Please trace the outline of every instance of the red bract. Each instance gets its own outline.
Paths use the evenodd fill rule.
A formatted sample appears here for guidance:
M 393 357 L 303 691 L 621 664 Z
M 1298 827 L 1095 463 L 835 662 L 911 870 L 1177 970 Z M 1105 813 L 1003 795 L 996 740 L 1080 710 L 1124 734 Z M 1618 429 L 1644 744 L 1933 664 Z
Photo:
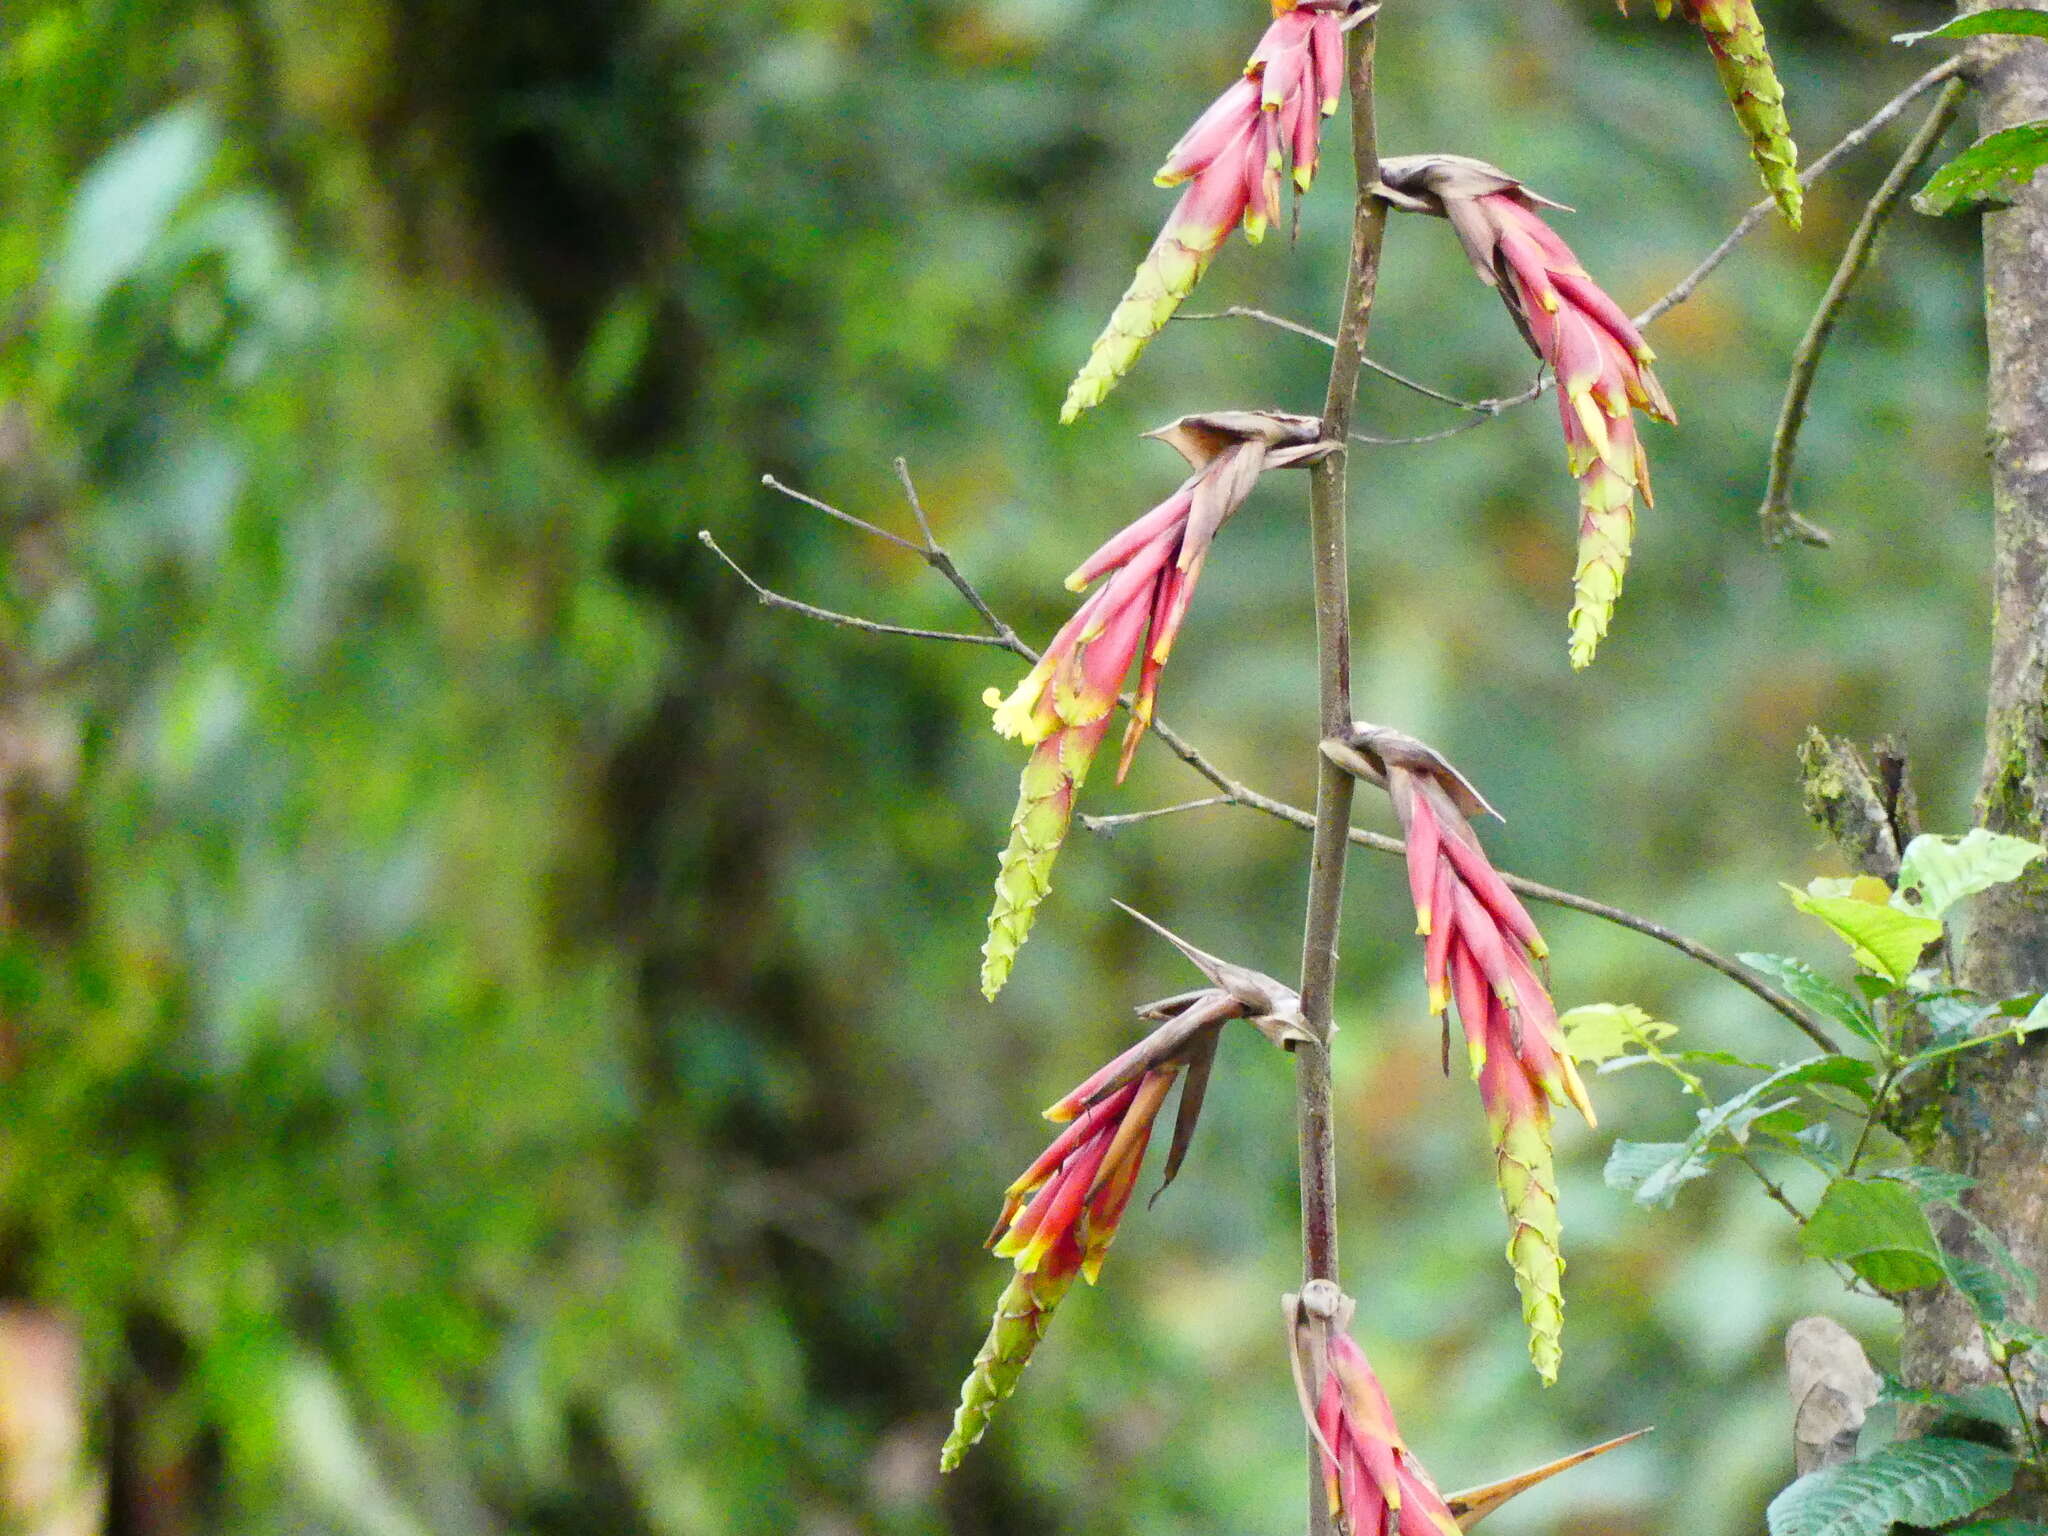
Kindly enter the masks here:
M 1329 452 L 1315 418 L 1260 412 L 1224 412 L 1185 417 L 1152 434 L 1173 446 L 1195 469 L 1172 496 L 1107 541 L 1066 579 L 1074 591 L 1102 582 L 1058 632 L 1030 673 L 1006 699 L 992 689 L 986 696 L 997 732 L 1034 746 L 1000 866 L 981 976 L 984 993 L 992 999 L 1005 982 L 1049 886 L 1051 869 L 1070 821 L 1073 804 L 1133 664 L 1141 658 L 1137 693 L 1117 768 L 1120 781 L 1152 718 L 1159 682 L 1217 529 L 1238 509 L 1263 470 L 1307 463 Z
M 1570 658 L 1574 668 L 1589 665 L 1610 623 L 1632 546 L 1635 495 L 1653 505 L 1648 465 L 1635 429 L 1631 406 L 1668 423 L 1677 419 L 1650 366 L 1655 356 L 1625 312 L 1589 276 L 1574 254 L 1536 212 L 1537 207 L 1558 207 L 1491 165 L 1457 155 L 1404 157 L 1382 164 L 1382 185 L 1398 202 L 1449 219 L 1480 278 L 1498 289 L 1523 336 L 1555 374 L 1569 469 L 1579 484 L 1581 513 L 1570 627 Z
M 1307 191 L 1317 166 L 1321 119 L 1334 112 L 1344 85 L 1344 29 L 1371 11 L 1356 0 L 1307 0 L 1296 7 L 1276 7 L 1275 18 L 1246 64 L 1244 76 L 1219 97 L 1178 142 L 1154 179 L 1162 187 L 1188 184 L 1065 397 L 1060 419 L 1069 422 L 1105 397 L 1192 289 L 1232 230 L 1242 225 L 1248 241 L 1256 244 L 1281 217 L 1282 160 L 1291 160 L 1294 186 Z

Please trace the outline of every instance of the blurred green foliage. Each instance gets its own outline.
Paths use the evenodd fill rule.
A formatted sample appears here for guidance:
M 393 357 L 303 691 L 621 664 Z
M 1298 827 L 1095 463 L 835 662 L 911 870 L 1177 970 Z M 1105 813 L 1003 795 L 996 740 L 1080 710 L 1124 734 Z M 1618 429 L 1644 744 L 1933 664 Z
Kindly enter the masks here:
M 1169 202 L 1147 180 L 1162 151 L 1240 63 L 1263 18 L 1240 0 L 774 0 L 544 0 L 13 0 L 0 18 L 0 407 L 7 925 L 0 939 L 0 1281 L 80 1324 L 119 1532 L 769 1532 L 1295 1530 L 1304 1475 L 1275 1302 L 1295 1273 L 1291 1080 L 1278 1056 L 1233 1042 L 1181 1185 L 1128 1223 L 1099 1290 L 1074 1296 L 990 1440 L 941 1488 L 933 1454 L 1003 1272 L 976 1249 L 1001 1187 L 1040 1144 L 1034 1112 L 1129 1037 L 1128 1005 L 1189 983 L 1178 961 L 1108 908 L 1121 895 L 1210 947 L 1284 974 L 1297 942 L 1305 840 L 1245 811 L 1212 811 L 1075 841 L 1001 1006 L 975 996 L 975 947 L 1018 762 L 977 701 L 1017 671 L 1000 653 L 877 640 L 762 611 L 690 536 L 704 525 L 766 582 L 834 608 L 952 628 L 971 617 L 917 561 L 760 488 L 764 471 L 906 531 L 888 460 L 907 455 L 943 538 L 1004 614 L 1035 639 L 1062 616 L 1064 570 L 1179 476 L 1136 432 L 1192 408 L 1314 406 L 1325 360 L 1314 344 L 1241 321 L 1175 325 L 1105 408 L 1055 428 L 1057 398 Z M 1933 826 L 1959 828 L 1975 766 L 1988 547 L 1973 228 L 1908 219 L 1848 311 L 1808 427 L 1800 509 L 1837 533 L 1833 551 L 1764 551 L 1752 519 L 1784 363 L 1899 129 L 1814 190 L 1803 235 L 1769 226 L 1652 336 L 1683 425 L 1649 436 L 1659 493 L 1600 663 L 1573 677 L 1563 646 L 1573 500 L 1547 402 L 1451 440 L 1354 459 L 1359 711 L 1435 740 L 1506 810 L 1501 863 L 1653 914 L 1726 950 L 1823 950 L 1788 918 L 1774 882 L 1832 871 L 1797 810 L 1792 749 L 1805 725 L 1909 737 Z M 1648 1213 L 1599 1178 L 1609 1136 L 1670 1141 L 1688 1115 L 1640 1075 L 1596 1082 L 1604 1133 L 1566 1132 L 1567 1369 L 1547 1394 L 1528 1372 L 1472 1090 L 1438 1078 L 1398 869 L 1361 854 L 1350 889 L 1339 1051 L 1347 1284 L 1410 1439 L 1452 1487 L 1651 1421 L 1661 1432 L 1496 1516 L 1496 1531 L 1748 1531 L 1790 1467 L 1777 1332 L 1822 1305 L 1882 1343 L 1889 1314 L 1845 1299 L 1756 1191 L 1719 1179 Z M 1698 38 L 1582 0 L 1390 4 L 1381 56 L 1387 148 L 1483 154 L 1575 207 L 1565 235 L 1631 308 L 1677 279 L 1758 192 Z M 1299 485 L 1275 476 L 1225 534 L 1166 683 L 1163 712 L 1229 768 L 1297 802 L 1309 796 L 1313 676 Z M 1470 396 L 1520 388 L 1531 361 L 1440 225 L 1402 219 L 1390 244 L 1373 349 L 1394 366 Z M 1628 932 L 1550 914 L 1561 1003 L 1638 1002 L 1698 1043 L 1786 1060 L 1802 1046 L 1745 994 Z M 1883 41 L 1935 3 L 1765 6 L 1809 158 L 1925 63 Z M 1304 202 L 1298 240 L 1229 248 L 1190 307 L 1251 303 L 1326 325 L 1349 221 L 1340 174 Z M 1091 784 L 1092 809 L 1138 809 L 1202 791 L 1152 747 L 1123 789 Z M 1445 409 L 1369 379 L 1361 426 L 1405 433 L 1449 424 Z

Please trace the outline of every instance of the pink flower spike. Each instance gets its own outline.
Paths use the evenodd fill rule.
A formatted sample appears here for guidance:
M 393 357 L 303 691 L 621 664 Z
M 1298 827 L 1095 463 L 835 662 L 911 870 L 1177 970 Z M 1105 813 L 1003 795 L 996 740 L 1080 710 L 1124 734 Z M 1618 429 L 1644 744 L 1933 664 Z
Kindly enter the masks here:
M 1155 433 L 1187 459 L 1194 471 L 1171 496 L 1102 544 L 1068 579 L 1071 586 L 1106 580 L 1085 598 L 1017 687 L 1006 696 L 991 688 L 985 696 L 997 732 L 1039 748 L 1027 766 L 998 876 L 982 973 L 983 992 L 992 999 L 1005 982 L 1050 884 L 1050 871 L 1069 824 L 1073 803 L 1135 661 L 1139 663 L 1139 692 L 1118 764 L 1120 780 L 1149 724 L 1163 668 L 1190 601 L 1202 559 L 1218 527 L 1238 510 L 1264 469 L 1307 464 L 1327 451 L 1316 419 L 1268 412 L 1220 412 L 1182 418 Z M 1214 173 L 1204 173 L 1189 193 L 1198 194 Z
M 1346 18 L 1367 14 L 1366 0 L 1310 0 L 1298 6 L 1281 5 L 1247 62 L 1244 75 L 1221 94 L 1176 144 L 1154 179 L 1163 187 L 1194 181 L 1171 213 L 1065 395 L 1060 420 L 1070 422 L 1106 397 L 1192 290 L 1233 229 L 1241 227 L 1254 244 L 1281 218 L 1279 183 L 1287 160 L 1292 158 L 1294 183 L 1305 192 L 1314 176 L 1321 120 L 1334 110 L 1344 82 Z

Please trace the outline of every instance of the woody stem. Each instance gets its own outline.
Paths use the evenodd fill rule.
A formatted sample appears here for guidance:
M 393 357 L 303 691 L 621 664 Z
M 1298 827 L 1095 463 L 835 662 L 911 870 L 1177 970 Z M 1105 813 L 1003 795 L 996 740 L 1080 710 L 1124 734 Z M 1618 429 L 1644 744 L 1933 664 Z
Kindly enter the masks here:
M 1304 1278 L 1337 1280 L 1337 1234 L 1330 1045 L 1334 978 L 1354 780 L 1317 752 L 1317 795 L 1309 872 L 1300 991 L 1305 1018 L 1317 1040 L 1297 1048 L 1298 1119 Z M 1353 30 L 1349 58 L 1352 142 L 1357 188 L 1350 256 L 1322 419 L 1324 440 L 1346 443 L 1378 274 L 1386 208 L 1370 191 L 1379 178 L 1373 93 L 1376 22 L 1370 18 Z M 1349 728 L 1351 647 L 1346 531 L 1348 450 L 1326 456 L 1310 473 L 1310 525 L 1317 632 L 1320 714 L 1318 740 Z M 1310 1536 L 1328 1536 L 1332 1529 L 1315 1446 L 1310 1443 Z

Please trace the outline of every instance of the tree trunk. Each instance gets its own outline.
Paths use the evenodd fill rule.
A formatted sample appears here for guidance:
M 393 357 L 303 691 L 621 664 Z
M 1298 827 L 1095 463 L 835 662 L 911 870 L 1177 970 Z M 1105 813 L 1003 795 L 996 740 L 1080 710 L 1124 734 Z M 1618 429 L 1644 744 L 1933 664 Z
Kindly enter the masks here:
M 2036 178 L 2011 209 L 1984 218 L 1984 239 L 1995 548 L 1995 609 L 1980 822 L 1995 830 L 2038 840 L 2048 831 L 2048 174 Z M 1978 1180 L 1965 1201 L 2032 1274 L 2048 1274 L 2048 1038 L 2022 1046 L 1995 1046 L 1962 1055 L 1937 1096 L 1925 1132 L 1925 1159 Z M 2048 990 L 2048 876 L 2037 866 L 2024 879 L 1975 899 L 1957 962 L 1960 983 L 1990 998 Z M 1946 1289 L 1912 1293 L 1906 1308 L 1903 1362 L 1906 1379 L 1916 1385 L 1955 1391 L 2002 1380 L 1961 1297 Z M 1980 88 L 1981 129 L 1985 132 L 2048 116 L 2048 45 L 2030 39 L 1986 38 L 1973 77 Z M 2048 1363 L 2023 1354 L 2014 1369 L 2030 1410 L 2039 1409 Z M 2048 1294 L 2011 1298 L 2014 1324 L 2048 1334 Z M 2020 1488 L 2000 1512 L 2048 1519 L 2048 1489 Z M 2048 9 L 2048 0 L 2025 0 L 2029 8 Z

